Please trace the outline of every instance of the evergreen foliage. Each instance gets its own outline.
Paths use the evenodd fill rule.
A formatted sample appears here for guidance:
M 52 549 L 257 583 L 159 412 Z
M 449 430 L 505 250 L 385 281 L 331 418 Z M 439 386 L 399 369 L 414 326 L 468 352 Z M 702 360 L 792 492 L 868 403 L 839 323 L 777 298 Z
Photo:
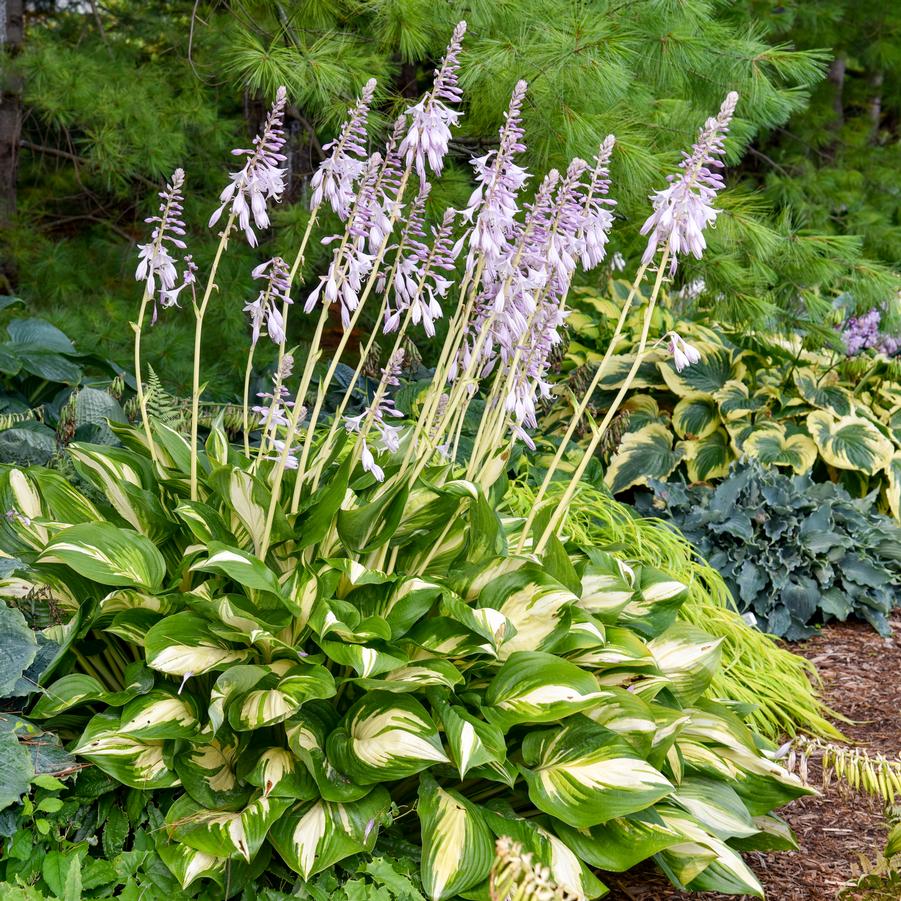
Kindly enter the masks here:
M 531 170 L 562 164 L 574 154 L 589 158 L 608 131 L 618 135 L 612 175 L 621 223 L 614 251 L 635 259 L 642 242 L 637 233 L 650 190 L 661 187 L 698 124 L 731 88 L 743 95 L 726 160 L 735 165 L 759 135 L 777 141 L 789 117 L 816 133 L 829 52 L 836 34 L 816 32 L 799 12 L 781 19 L 755 3 L 586 0 L 427 3 L 423 0 L 231 0 L 227 3 L 109 0 L 93 15 L 89 8 L 46 2 L 28 16 L 25 45 L 17 63 L 24 77 L 26 110 L 19 178 L 19 221 L 6 239 L 5 254 L 16 263 L 20 291 L 66 330 L 87 332 L 115 356 L 126 360 L 134 286 L 131 280 L 133 252 L 151 203 L 136 206 L 130 199 L 184 165 L 193 198 L 186 211 L 190 226 L 204 223 L 224 182 L 222 154 L 255 130 L 278 83 L 289 89 L 289 161 L 293 191 L 280 212 L 283 226 L 278 246 L 230 253 L 222 278 L 223 292 L 265 255 L 291 255 L 306 220 L 307 182 L 352 98 L 370 76 L 378 78 L 377 106 L 383 128 L 421 92 L 454 22 L 465 16 L 470 26 L 464 50 L 465 117 L 452 145 L 455 158 L 429 199 L 433 210 L 464 201 L 470 189 L 469 159 L 491 143 L 514 79 L 522 75 L 530 85 L 525 114 Z M 836 224 L 837 194 L 829 185 L 854 179 L 840 154 L 829 179 L 774 149 L 779 168 L 770 167 L 752 147 L 753 165 L 730 177 L 708 257 L 683 269 L 681 278 L 704 277 L 720 318 L 814 328 L 837 293 L 851 293 L 859 304 L 884 303 L 893 290 L 891 228 L 859 237 L 874 215 L 860 207 Z M 238 304 L 215 322 L 208 339 L 219 359 L 209 375 L 211 396 L 234 396 L 241 364 L 232 350 L 245 327 Z M 186 393 L 189 349 L 184 332 L 168 320 L 156 324 L 147 347 L 177 394 Z M 891 219 L 892 200 L 881 186 L 863 186 Z M 881 172 L 891 170 L 889 134 L 871 153 L 881 153 Z M 190 247 L 202 267 L 212 252 L 212 239 Z M 306 278 L 321 270 L 325 251 L 309 254 Z M 793 50 L 795 26 L 807 50 Z M 815 106 L 805 113 L 810 90 L 817 90 Z

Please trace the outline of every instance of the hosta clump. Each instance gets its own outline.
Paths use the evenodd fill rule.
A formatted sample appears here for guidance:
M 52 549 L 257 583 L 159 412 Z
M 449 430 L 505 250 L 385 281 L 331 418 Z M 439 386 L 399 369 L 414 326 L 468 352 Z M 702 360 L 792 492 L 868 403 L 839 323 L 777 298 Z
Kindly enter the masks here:
M 422 844 L 422 881 L 434 900 L 471 892 L 484 897 L 495 837 L 510 836 L 552 870 L 554 880 L 579 897 L 596 897 L 603 890 L 592 869 L 621 871 L 652 855 L 678 885 L 759 894 L 759 885 L 735 851 L 757 845 L 790 847 L 790 832 L 769 810 L 804 792 L 800 783 L 781 769 L 731 708 L 703 697 L 718 664 L 718 642 L 674 619 L 687 587 L 649 566 L 633 570 L 609 554 L 554 542 L 542 559 L 509 552 L 522 520 L 501 521 L 489 497 L 446 465 L 430 467 L 422 485 L 387 493 L 362 471 L 341 464 L 293 523 L 280 511 L 277 543 L 264 562 L 252 554 L 268 500 L 266 488 L 215 430 L 200 461 L 202 501 L 187 500 L 190 469 L 185 441 L 161 428 L 155 475 L 141 433 L 119 427 L 125 450 L 82 445 L 74 450 L 80 469 L 107 497 L 111 507 L 96 507 L 46 470 L 3 471 L 1 489 L 11 503 L 30 503 L 31 517 L 2 521 L 3 544 L 28 566 L 12 588 L 44 585 L 64 608 L 77 609 L 81 633 L 104 641 L 109 649 L 48 685 L 32 714 L 69 729 L 84 724 L 73 752 L 135 789 L 181 791 L 159 836 L 159 853 L 185 885 L 203 876 L 224 882 L 231 861 L 248 863 L 271 851 L 306 879 L 352 854 L 371 851 L 384 829 Z
M 835 483 L 814 483 L 808 475 L 789 477 L 763 467 L 754 460 L 734 465 L 730 474 L 717 488 L 653 482 L 653 495 L 639 498 L 639 508 L 654 515 L 665 514 L 692 542 L 700 552 L 725 578 L 741 610 L 751 612 L 763 630 L 793 640 L 813 634 L 815 624 L 853 616 L 865 619 L 884 635 L 890 630 L 886 617 L 895 604 L 901 582 L 901 528 L 894 520 L 873 511 L 873 498 L 853 499 Z

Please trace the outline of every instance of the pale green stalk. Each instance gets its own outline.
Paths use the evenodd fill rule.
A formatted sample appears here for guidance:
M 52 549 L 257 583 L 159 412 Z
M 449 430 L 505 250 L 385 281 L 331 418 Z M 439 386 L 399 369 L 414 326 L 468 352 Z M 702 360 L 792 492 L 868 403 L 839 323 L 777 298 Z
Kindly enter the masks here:
M 662 284 L 670 250 L 666 249 L 663 253 L 659 266 L 655 283 L 646 311 L 637 352 L 631 368 L 600 425 L 595 428 L 591 440 L 583 453 L 582 458 L 537 544 L 533 550 L 536 555 L 541 554 L 550 538 L 556 532 L 570 502 L 596 449 L 629 389 L 643 360 L 653 313 Z
M 146 286 L 144 292 L 139 311 L 138 322 L 131 324 L 135 334 L 134 349 L 134 365 L 137 397 L 141 413 L 142 421 L 151 457 L 154 463 L 158 462 L 147 409 L 146 396 L 143 385 L 141 357 L 141 346 L 142 332 L 147 306 L 152 296 Z
M 629 294 L 624 304 L 612 338 L 588 388 L 576 407 L 551 463 L 546 472 L 536 497 L 535 504 L 528 515 L 516 552 L 521 553 L 535 517 L 556 471 L 560 464 L 575 431 L 590 402 L 592 396 L 606 373 L 611 358 L 623 329 L 634 298 L 643 280 L 648 264 L 642 264 L 637 273 Z
M 195 320 L 191 413 L 190 464 L 190 496 L 192 501 L 196 501 L 198 496 L 197 485 L 197 472 L 198 456 L 197 445 L 200 395 L 200 371 L 202 328 L 204 316 L 215 284 L 215 279 L 222 256 L 227 246 L 229 237 L 235 221 L 235 213 L 231 212 L 221 236 L 199 308 L 194 302 Z
M 249 436 L 250 429 L 249 416 L 249 405 L 250 383 L 252 374 L 253 364 L 256 346 L 256 342 L 252 341 L 249 349 L 245 371 L 243 389 L 243 435 L 245 455 L 249 460 L 251 455 L 250 451 Z

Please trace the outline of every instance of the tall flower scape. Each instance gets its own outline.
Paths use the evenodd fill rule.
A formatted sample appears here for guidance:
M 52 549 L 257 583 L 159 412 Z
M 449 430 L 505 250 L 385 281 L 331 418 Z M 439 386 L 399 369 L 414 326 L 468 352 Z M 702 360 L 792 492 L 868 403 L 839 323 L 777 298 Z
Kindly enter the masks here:
M 582 899 L 604 895 L 603 877 L 652 856 L 677 887 L 763 896 L 739 850 L 793 847 L 790 830 L 771 810 L 807 791 L 742 720 L 741 708 L 706 691 L 719 666 L 719 643 L 675 618 L 688 586 L 617 553 L 577 545 L 565 534 L 566 506 L 646 354 L 672 348 L 682 366 L 698 356 L 678 335 L 650 335 L 651 316 L 663 281 L 684 253 L 701 254 L 721 180 L 716 171 L 737 97 L 730 94 L 669 187 L 654 196 L 647 249 L 625 309 L 637 298 L 647 306 L 638 354 L 575 472 L 561 473 L 559 463 L 594 388 L 612 363 L 610 350 L 575 415 L 528 519 L 504 515 L 505 474 L 514 442 L 530 443 L 537 405 L 551 400 L 548 365 L 566 326 L 568 293 L 575 269 L 603 263 L 616 202 L 609 195 L 613 136 L 601 142 L 596 158 L 535 179 L 520 165 L 527 83 L 516 84 L 494 149 L 472 161 L 476 186 L 467 205 L 427 227 L 424 206 L 462 112 L 457 65 L 466 25 L 459 24 L 431 90 L 395 124 L 385 149 L 370 153 L 366 122 L 377 85 L 368 83 L 312 182 L 312 216 L 299 250 L 259 264 L 245 298 L 224 298 L 215 290 L 217 270 L 230 241 L 244 238 L 254 246 L 284 188 L 282 119 L 288 99 L 281 89 L 263 130 L 224 190 L 210 226 L 221 228 L 219 250 L 207 274 L 178 264 L 167 248 L 185 249 L 179 215 L 184 177 L 174 174 L 136 276 L 146 287 L 135 332 L 138 376 L 141 334 L 149 306 L 193 308 L 196 333 L 191 429 L 187 437 L 146 415 L 138 428 L 113 424 L 122 448 L 73 445 L 74 464 L 106 500 L 99 506 L 47 470 L 1 471 L 6 506 L 24 515 L 0 521 L 4 548 L 25 562 L 28 584 L 50 586 L 77 619 L 77 633 L 96 635 L 105 653 L 78 657 L 46 687 L 32 714 L 74 728 L 74 752 L 126 785 L 175 794 L 157 839 L 160 855 L 185 886 L 204 878 L 235 890 L 276 856 L 305 880 L 395 835 L 420 845 L 422 883 L 430 899 L 490 897 L 495 839 L 517 843 L 563 892 Z M 209 306 L 244 303 L 250 319 L 248 374 L 259 340 L 274 341 L 281 358 L 270 393 L 245 400 L 244 447 L 231 445 L 218 423 L 202 445 L 198 433 L 202 323 Z M 365 312 L 393 348 L 364 412 L 348 418 L 352 384 L 330 418 L 322 410 L 351 334 Z M 406 343 L 431 340 L 446 325 L 434 378 L 406 418 L 394 403 Z M 308 288 L 298 282 L 307 244 L 326 206 L 340 216 L 345 232 L 322 239 L 334 251 L 326 271 Z M 303 312 L 314 318 L 313 342 L 304 360 L 285 347 L 288 319 Z M 333 308 L 345 329 L 330 360 L 319 345 Z M 482 410 L 473 445 L 461 454 L 462 421 Z M 552 478 L 567 484 L 562 505 L 543 501 Z M 654 280 L 648 301 L 638 292 L 646 273 Z

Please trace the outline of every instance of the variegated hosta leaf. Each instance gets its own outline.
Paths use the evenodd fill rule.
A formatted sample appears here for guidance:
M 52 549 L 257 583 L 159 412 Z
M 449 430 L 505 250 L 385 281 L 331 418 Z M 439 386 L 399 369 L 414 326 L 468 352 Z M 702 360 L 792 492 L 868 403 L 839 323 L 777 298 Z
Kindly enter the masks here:
M 72 753 L 90 761 L 103 771 L 124 785 L 143 790 L 175 787 L 179 781 L 167 762 L 164 741 L 142 740 L 119 733 L 120 717 L 114 714 L 98 714 L 91 719 Z
M 211 478 L 232 517 L 229 524 L 236 537 L 245 533 L 256 553 L 259 553 L 259 548 L 264 534 L 270 498 L 269 490 L 249 473 L 236 467 L 222 467 L 214 470 Z M 288 531 L 284 517 L 280 509 L 276 508 L 277 513 L 273 523 L 273 538 L 277 541 L 287 536 Z
M 711 395 L 701 392 L 692 392 L 680 399 L 673 410 L 672 419 L 673 428 L 680 438 L 703 438 L 715 431 L 720 421 L 717 403 Z
M 185 612 L 166 617 L 147 633 L 144 643 L 148 667 L 167 674 L 181 677 L 197 675 L 250 659 L 253 653 L 245 648 L 237 648 L 217 636 L 205 619 L 193 613 Z
M 402 666 L 407 662 L 398 654 L 393 654 L 373 647 L 356 644 L 348 644 L 342 641 L 334 641 L 319 639 L 317 643 L 324 653 L 332 660 L 345 666 L 351 667 L 359 676 L 365 678 L 382 674 L 396 669 Z
M 449 759 L 444 751 L 436 728 L 424 707 L 409 695 L 372 691 L 354 704 L 346 714 L 341 726 L 332 733 L 327 742 L 327 755 L 334 765 L 360 784 L 370 784 L 399 779 L 419 772 L 437 763 L 448 763 Z
M 675 623 L 663 633 L 648 643 L 648 647 L 666 681 L 667 686 L 681 703 L 691 703 L 703 694 L 719 669 L 721 657 L 720 648 L 723 638 L 715 639 L 688 623 Z
M 221 886 L 226 879 L 226 869 L 229 862 L 226 858 L 216 857 L 196 850 L 178 842 L 160 842 L 157 849 L 160 856 L 166 866 L 186 891 L 193 882 L 201 878 L 209 878 Z
M 650 751 L 658 726 L 650 704 L 637 695 L 622 688 L 612 686 L 604 689 L 597 705 L 586 711 L 586 715 L 593 721 L 626 739 L 641 756 L 646 758 Z
M 607 369 L 598 386 L 599 390 L 603 392 L 617 391 L 624 384 L 635 361 L 635 354 L 613 354 L 609 359 Z M 656 364 L 648 359 L 641 363 L 631 384 L 632 389 L 654 388 L 662 388 L 662 380 Z
M 391 638 L 396 639 L 406 634 L 413 625 L 431 610 L 436 600 L 445 590 L 441 585 L 416 577 L 403 579 L 394 584 L 378 607 L 373 611 L 385 619 L 391 628 Z
M 485 639 L 496 652 L 503 643 L 514 638 L 516 631 L 513 625 L 501 611 L 488 606 L 473 607 L 467 604 L 457 595 L 443 597 L 439 607 L 440 613 L 459 622 L 471 631 Z
M 901 519 L 901 449 L 893 454 L 886 469 L 887 479 L 886 496 L 891 512 L 897 519 Z
M 238 548 L 222 545 L 217 542 L 211 542 L 208 547 L 209 555 L 206 559 L 198 561 L 191 566 L 191 570 L 222 573 L 244 587 L 279 594 L 279 582 L 277 576 L 261 561 L 256 557 Z
M 758 830 L 739 795 L 726 783 L 702 777 L 691 776 L 683 779 L 676 788 L 670 799 L 675 804 L 687 811 L 705 830 L 723 840 L 734 838 L 746 838 L 757 833 Z
M 494 762 L 501 763 L 506 755 L 506 746 L 503 733 L 500 728 L 476 717 L 463 707 L 440 703 L 437 709 L 453 762 L 457 768 L 462 780 L 470 769 Z
M 756 458 L 766 465 L 789 466 L 798 474 L 810 471 L 817 458 L 817 447 L 809 436 L 798 431 L 789 431 L 784 423 L 772 420 L 756 424 L 747 436 L 743 438 L 742 449 L 743 453 Z
M 194 801 L 201 807 L 218 810 L 242 810 L 250 799 L 252 791 L 238 779 L 236 771 L 241 745 L 236 736 L 222 734 L 205 743 L 192 742 L 175 756 L 174 766 L 184 788 Z
M 579 714 L 567 720 L 561 728 L 529 733 L 522 742 L 522 753 L 525 764 L 522 770 L 528 784 L 529 796 L 535 806 L 565 823 L 577 828 L 590 827 L 649 807 L 672 791 L 672 785 L 663 775 L 639 756 L 627 741 Z
M 649 637 L 660 633 L 674 621 L 677 612 L 687 596 L 688 590 L 685 584 L 650 566 L 642 566 L 637 573 L 637 590 L 632 600 L 620 615 L 620 622 L 629 626 L 645 636 Z
M 376 840 L 381 822 L 390 804 L 390 796 L 385 789 L 376 787 L 365 797 L 350 803 L 332 803 L 322 800 L 296 805 L 273 826 L 269 839 L 284 861 L 305 880 L 351 855 L 372 850 Z
M 742 381 L 747 369 L 741 361 L 742 354 L 725 347 L 704 347 L 702 351 L 702 359 L 697 363 L 685 368 L 681 372 L 677 372 L 672 362 L 666 361 L 658 364 L 663 378 L 670 390 L 680 397 L 686 397 L 694 393 L 700 392 L 712 395 L 724 388 L 731 381 Z
M 851 415 L 854 410 L 854 403 L 850 391 L 836 384 L 829 384 L 819 377 L 814 369 L 806 368 L 798 368 L 793 371 L 793 378 L 801 397 L 811 405 L 841 417 Z
M 685 841 L 660 852 L 659 862 L 692 891 L 715 891 L 763 898 L 764 894 L 760 883 L 738 853 L 704 829 L 689 814 L 662 805 L 659 812 L 666 826 L 681 833 Z M 704 849 L 711 853 L 705 856 Z
M 301 664 L 293 666 L 288 674 L 271 688 L 255 688 L 235 701 L 229 708 L 228 715 L 230 726 L 237 731 L 255 730 L 282 722 L 295 714 L 307 700 L 330 698 L 337 692 L 333 676 L 324 666 L 317 664 Z
M 487 878 L 493 860 L 493 844 L 489 830 L 478 808 L 457 792 L 445 790 L 426 772 L 420 778 L 418 813 L 421 825 L 422 853 L 421 874 L 424 891 L 432 901 L 443 901 L 477 885 Z
M 576 829 L 558 821 L 554 825 L 555 831 L 581 859 L 592 866 L 611 872 L 624 872 L 666 848 L 684 841 L 682 834 L 668 827 L 656 813 L 653 807 L 625 817 L 619 817 L 588 829 Z
M 765 405 L 765 398 L 757 393 L 751 398 L 748 388 L 743 381 L 729 380 L 714 395 L 719 406 L 720 415 L 727 421 L 744 419 L 748 414 L 755 413 Z
M 579 606 L 588 611 L 605 623 L 615 623 L 619 614 L 630 602 L 635 592 L 635 574 L 633 569 L 611 554 L 593 549 L 588 551 L 589 559 L 581 573 L 581 593 Z
M 316 785 L 310 774 L 296 756 L 284 748 L 269 748 L 262 753 L 251 771 L 246 777 L 247 782 L 262 789 L 264 797 L 290 798 L 296 800 L 310 800 L 320 797 Z
M 892 443 L 867 419 L 852 415 L 838 418 L 825 411 L 815 410 L 807 416 L 807 427 L 823 459 L 830 465 L 840 469 L 857 470 L 872 475 L 888 466 L 894 451 Z
M 512 725 L 525 722 L 538 723 L 552 722 L 595 705 L 603 695 L 596 679 L 589 673 L 572 663 L 550 654 L 539 652 L 517 652 L 506 661 L 489 684 L 485 694 L 485 715 L 505 731 Z
M 605 630 L 605 642 L 600 646 L 578 651 L 569 655 L 571 660 L 579 665 L 605 669 L 610 668 L 647 669 L 656 671 L 656 666 L 645 643 L 630 629 L 619 627 L 607 626 Z
M 260 797 L 240 811 L 223 811 L 209 810 L 198 804 L 188 795 L 183 795 L 172 804 L 166 816 L 167 832 L 171 838 L 205 854 L 231 859 L 240 858 L 250 863 L 262 846 L 272 825 L 278 820 L 291 804 L 291 800 Z
M 177 612 L 183 608 L 184 604 L 183 596 L 178 594 L 168 594 L 151 593 L 130 589 L 118 589 L 108 594 L 100 601 L 99 608 L 102 617 L 133 610 L 146 610 L 157 614 L 164 615 Z
M 188 694 L 177 695 L 166 690 L 156 689 L 139 696 L 128 702 L 121 710 L 118 729 L 119 734 L 134 738 L 159 740 L 197 738 L 200 730 L 198 711 L 194 699 Z
M 665 480 L 672 474 L 681 461 L 683 452 L 678 448 L 673 449 L 673 433 L 662 423 L 651 423 L 624 436 L 605 473 L 604 482 L 614 495 L 636 485 L 646 484 L 649 479 Z
M 339 509 L 335 517 L 335 526 L 339 536 L 346 549 L 352 553 L 367 553 L 379 547 L 391 539 L 403 515 L 409 488 L 408 482 L 404 480 L 392 482 L 389 480 L 378 487 L 369 500 L 350 509 Z
M 31 712 L 30 716 L 39 719 L 57 715 L 82 704 L 99 701 L 111 707 L 119 707 L 140 694 L 144 694 L 152 689 L 154 682 L 153 674 L 140 663 L 135 663 L 128 667 L 125 674 L 125 687 L 119 692 L 108 692 L 96 678 L 85 674 L 73 673 L 64 676 L 44 689 L 44 693 Z
M 724 429 L 718 428 L 704 437 L 679 442 L 678 447 L 683 453 L 689 479 L 695 483 L 723 477 L 728 474 L 729 467 L 735 458 L 732 452 L 730 436 Z
M 464 681 L 462 674 L 453 664 L 443 658 L 416 661 L 388 672 L 378 679 L 357 679 L 355 683 L 365 690 L 382 690 L 392 692 L 403 693 L 420 691 L 432 687 L 452 688 Z
M 211 507 L 201 502 L 184 500 L 173 511 L 180 520 L 186 524 L 198 542 L 206 545 L 213 541 L 228 543 L 233 538 L 219 513 Z
M 567 608 L 578 603 L 578 597 L 547 573 L 542 567 L 533 563 L 526 563 L 515 571 L 502 574 L 485 586 L 479 598 L 479 605 L 498 611 L 510 622 L 516 631 L 513 636 L 504 641 L 498 652 L 499 659 L 504 660 L 517 651 L 537 651 L 549 646 L 565 628 L 564 614 Z
M 37 562 L 64 564 L 86 578 L 103 585 L 136 587 L 156 591 L 161 588 L 166 574 L 165 561 L 156 547 L 146 536 L 103 522 L 77 524 L 59 531 L 46 546 Z

